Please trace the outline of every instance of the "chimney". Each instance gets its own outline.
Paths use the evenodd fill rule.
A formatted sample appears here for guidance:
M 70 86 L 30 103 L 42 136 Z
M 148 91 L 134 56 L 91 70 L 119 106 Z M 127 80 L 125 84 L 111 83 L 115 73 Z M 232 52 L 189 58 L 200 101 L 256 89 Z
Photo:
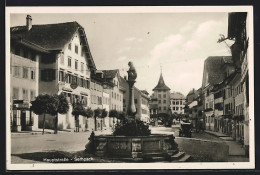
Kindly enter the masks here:
M 30 15 L 27 15 L 26 19 L 26 23 L 27 31 L 29 31 L 32 27 L 32 19 Z

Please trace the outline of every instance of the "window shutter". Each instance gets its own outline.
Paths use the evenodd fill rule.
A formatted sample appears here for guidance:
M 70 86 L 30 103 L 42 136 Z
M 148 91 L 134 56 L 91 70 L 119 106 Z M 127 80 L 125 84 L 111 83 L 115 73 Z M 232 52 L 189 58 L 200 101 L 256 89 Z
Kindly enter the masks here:
M 51 80 L 55 80 L 56 78 L 56 74 L 54 73 L 56 73 L 55 69 L 52 69 L 51 72 L 52 77 Z
M 45 74 L 45 70 L 41 70 L 41 80 L 44 81 L 45 81 L 46 75 Z

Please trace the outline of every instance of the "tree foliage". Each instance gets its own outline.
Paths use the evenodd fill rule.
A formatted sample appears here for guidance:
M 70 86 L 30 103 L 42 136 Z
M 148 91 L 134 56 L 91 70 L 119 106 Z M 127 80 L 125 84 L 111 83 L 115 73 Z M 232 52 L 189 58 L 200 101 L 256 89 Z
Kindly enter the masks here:
M 106 109 L 102 109 L 102 112 L 100 117 L 103 118 L 107 117 L 108 111 L 107 113 Z
M 94 110 L 94 117 L 101 117 L 102 111 L 102 109 L 98 108 Z
M 109 117 L 112 117 L 115 118 L 113 117 L 117 118 L 118 116 L 119 115 L 117 110 L 112 109 L 112 110 L 109 111 Z
M 82 103 L 78 101 L 77 102 L 73 104 L 73 106 L 72 115 L 77 116 L 86 114 L 85 113 L 85 108 L 84 108 Z
M 32 103 L 31 110 L 37 115 L 48 114 L 52 115 L 56 115 L 58 110 L 59 100 L 59 99 L 51 95 L 47 94 L 41 94 L 37 96 L 35 100 L 30 103 Z
M 68 112 L 69 108 L 69 104 L 66 98 L 63 94 L 59 94 L 61 95 L 54 95 L 55 98 L 58 98 L 58 102 L 59 102 L 58 106 L 57 113 L 62 114 L 66 114 Z
M 151 130 L 149 129 L 149 125 L 145 125 L 142 121 L 137 119 L 138 120 L 133 121 L 129 120 L 124 120 L 123 122 L 116 124 L 115 129 L 114 127 L 113 135 L 133 136 L 147 136 L 151 134 Z
M 93 111 L 89 106 L 86 110 L 85 108 L 82 115 L 85 117 L 89 118 L 93 117 L 94 112 Z

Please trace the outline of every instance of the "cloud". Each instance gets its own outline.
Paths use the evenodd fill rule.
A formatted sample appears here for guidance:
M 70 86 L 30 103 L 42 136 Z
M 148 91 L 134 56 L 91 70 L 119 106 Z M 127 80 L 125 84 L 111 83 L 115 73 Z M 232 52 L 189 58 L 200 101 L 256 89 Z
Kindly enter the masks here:
M 182 43 L 183 39 L 183 36 L 179 34 L 175 35 L 169 35 L 169 36 L 164 38 L 163 42 L 160 43 L 156 45 L 150 53 L 151 54 L 151 58 L 148 64 L 148 65 L 152 66 L 153 65 L 159 60 L 171 55 L 173 49 Z
M 211 33 L 213 31 L 217 31 L 216 28 L 216 27 L 221 23 L 213 20 L 209 20 L 211 21 L 207 21 L 200 24 L 196 30 L 195 34 L 194 32 L 194 37 L 196 38 L 200 38 L 200 39 L 205 37 Z
M 186 25 L 179 29 L 180 34 L 181 33 L 184 33 L 189 31 L 194 28 L 196 23 L 192 21 L 189 21 Z
M 121 53 L 129 51 L 131 48 L 129 45 L 128 47 L 120 48 L 117 52 L 117 53 Z
M 117 59 L 119 61 L 123 61 L 127 59 L 127 57 L 126 56 L 122 56 Z
M 141 38 L 133 37 L 129 37 L 125 39 L 125 41 L 130 42 L 135 41 L 142 42 L 144 40 Z

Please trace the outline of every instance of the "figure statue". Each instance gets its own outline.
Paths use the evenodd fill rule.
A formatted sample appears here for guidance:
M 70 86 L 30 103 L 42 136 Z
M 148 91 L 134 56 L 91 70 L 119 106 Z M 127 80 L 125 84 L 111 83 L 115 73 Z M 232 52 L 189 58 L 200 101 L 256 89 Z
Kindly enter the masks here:
M 128 63 L 129 69 L 127 72 L 128 72 L 128 80 L 131 81 L 135 81 L 136 77 L 137 79 L 137 74 L 134 66 L 132 62 L 131 61 Z

